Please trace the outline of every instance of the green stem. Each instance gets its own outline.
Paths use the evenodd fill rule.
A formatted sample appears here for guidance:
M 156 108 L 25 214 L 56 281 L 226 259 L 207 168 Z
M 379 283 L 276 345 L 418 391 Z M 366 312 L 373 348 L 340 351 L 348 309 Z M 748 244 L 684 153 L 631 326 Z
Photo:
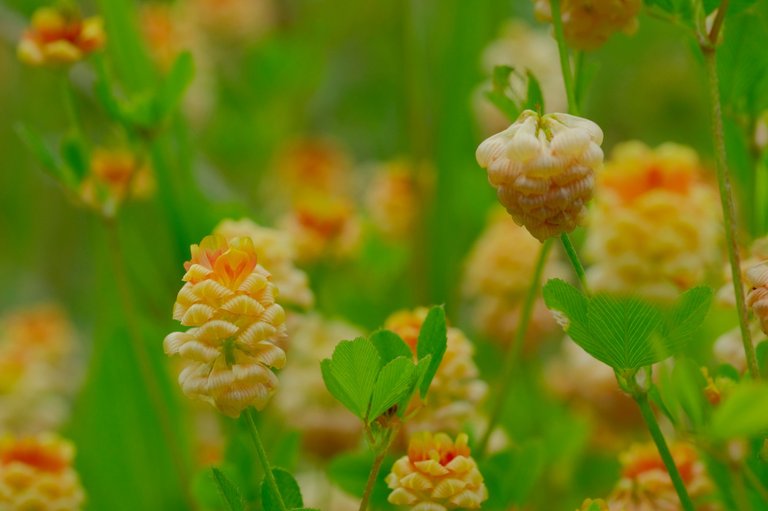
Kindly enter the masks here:
M 551 237 L 543 243 L 540 248 L 532 279 L 522 308 L 520 320 L 512 345 L 509 347 L 503 367 L 501 378 L 498 387 L 499 392 L 486 429 L 477 447 L 477 452 L 479 457 L 483 456 L 494 428 L 501 416 L 507 401 L 506 397 L 510 387 L 519 352 L 522 346 L 531 318 L 536 298 L 541 287 L 541 280 L 547 257 L 552 245 Z
M 749 321 L 748 311 L 746 306 L 741 271 L 741 264 L 738 243 L 736 236 L 737 227 L 733 195 L 728 168 L 724 138 L 720 95 L 717 71 L 716 50 L 714 45 L 702 45 L 701 49 L 705 60 L 709 84 L 709 97 L 711 110 L 712 134 L 716 156 L 716 169 L 720 195 L 732 279 L 743 345 L 750 374 L 752 378 L 756 380 L 760 378 L 754 347 L 752 343 Z
M 366 485 L 359 509 L 359 511 L 367 511 L 371 495 L 386 454 L 386 449 L 382 449 L 377 455 L 372 466 Z
M 585 293 L 588 293 L 588 287 L 586 279 L 586 275 L 584 267 L 574 247 L 568 234 L 563 232 L 560 237 L 563 247 L 570 262 L 574 270 Z
M 648 429 L 672 481 L 684 511 L 696 511 L 692 502 L 663 435 L 645 394 L 638 394 L 633 396 L 639 407 L 642 415 L 647 425 Z
M 288 511 L 286 507 L 275 478 L 255 422 L 255 408 L 247 408 L 245 413 L 253 442 L 256 448 L 257 454 L 263 470 L 265 474 L 265 478 L 275 497 L 280 511 Z
M 114 269 L 124 314 L 131 339 L 130 344 L 132 348 L 143 380 L 146 384 L 149 397 L 158 419 L 161 431 L 172 456 L 183 490 L 189 509 L 198 509 L 188 491 L 190 478 L 184 463 L 183 449 L 178 443 L 178 436 L 174 431 L 168 409 L 162 397 L 160 386 L 150 360 L 145 341 L 139 327 L 138 315 L 132 298 L 129 281 L 126 274 L 124 254 L 120 242 L 117 226 L 112 219 L 105 218 L 109 249 L 113 262 Z
M 552 19 L 559 52 L 560 64 L 566 91 L 569 109 L 569 114 L 578 115 L 578 107 L 575 92 L 573 75 L 570 64 L 568 50 L 566 45 L 561 15 L 560 0 L 550 0 Z
M 768 504 L 768 490 L 764 484 L 761 480 L 746 463 L 743 466 L 743 471 L 747 480 L 755 491 L 759 494 L 761 498 L 764 503 Z
M 71 134 L 79 138 L 82 138 L 81 134 L 80 119 L 78 112 L 74 95 L 74 90 L 72 85 L 69 80 L 68 71 L 62 71 L 62 77 L 61 82 L 64 105 L 67 119 L 70 125 L 69 130 Z

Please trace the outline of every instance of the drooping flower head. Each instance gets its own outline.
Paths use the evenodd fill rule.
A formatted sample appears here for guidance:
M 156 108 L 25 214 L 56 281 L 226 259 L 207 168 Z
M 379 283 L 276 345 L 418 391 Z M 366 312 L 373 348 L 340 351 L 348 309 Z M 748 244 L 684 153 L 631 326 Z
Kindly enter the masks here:
M 187 362 L 178 379 L 186 395 L 209 402 L 226 415 L 237 417 L 248 405 L 263 410 L 279 383 L 271 368 L 281 368 L 285 362 L 285 352 L 276 345 L 286 338 L 285 315 L 282 307 L 275 302 L 277 290 L 268 271 L 259 264 L 253 242 L 248 238 L 236 238 L 229 240 L 219 235 L 205 237 L 200 244 L 191 246 L 192 259 L 185 264 L 184 284 L 177 297 L 172 317 L 190 328 L 185 332 L 174 332 L 165 337 L 164 346 L 167 354 L 178 354 Z
M 516 222 L 524 227 L 540 241 L 573 230 L 583 222 L 587 212 L 586 205 L 593 195 L 594 171 L 603 163 L 601 146 L 603 135 L 599 127 L 589 120 L 566 114 L 557 113 L 542 116 L 528 109 L 509 128 L 485 140 L 477 149 L 476 156 L 479 165 L 487 170 L 490 183 L 496 188 L 499 200 Z
M 0 509 L 12 511 L 32 510 L 39 511 L 80 511 L 86 498 L 78 476 L 72 467 L 74 445 L 53 435 L 41 435 L 36 437 L 22 438 L 7 437 L 0 439 Z
M 109 215 L 113 215 L 119 205 L 128 198 L 139 199 L 144 199 L 150 196 L 154 191 L 155 186 L 153 174 L 146 161 L 134 152 L 127 149 L 116 149 L 96 148 L 91 155 L 89 173 L 81 184 L 80 193 L 82 200 L 87 204 Z
M 413 511 L 445 511 L 455 509 L 480 509 L 481 503 L 487 499 L 488 494 L 481 475 L 467 445 L 468 438 L 466 434 L 459 434 L 455 441 L 444 433 L 432 434 L 427 431 L 413 436 L 409 444 L 408 454 L 395 462 L 390 474 L 385 478 L 389 488 L 393 490 L 388 499 L 390 503 L 401 506 L 407 506 Z
M 486 394 L 487 386 L 479 377 L 479 371 L 473 359 L 474 347 L 472 343 L 460 329 L 449 326 L 447 330 L 447 344 L 444 356 L 431 384 L 424 408 L 406 424 L 409 431 L 418 431 L 428 429 L 438 429 L 451 432 L 459 431 L 465 422 L 471 417 Z M 412 310 L 402 310 L 391 315 L 385 322 L 385 328 L 397 333 L 410 347 L 415 357 L 419 331 L 428 313 L 428 309 L 423 307 Z
M 105 36 L 102 19 L 98 17 L 91 17 L 83 19 L 75 9 L 65 8 L 41 7 L 34 12 L 30 26 L 22 37 L 17 50 L 19 59 L 24 63 L 35 66 L 50 65 L 67 65 L 75 63 L 94 51 L 104 46 Z
M 581 50 L 591 50 L 599 48 L 616 32 L 621 31 L 631 35 L 637 28 L 637 16 L 642 6 L 642 0 L 562 0 L 561 5 L 561 15 L 565 39 L 571 47 Z M 540 20 L 551 21 L 552 17 L 550 0 L 534 0 L 535 6 L 535 14 Z
M 655 510 L 660 511 L 677 511 L 681 509 L 679 499 L 665 466 L 654 444 L 634 444 L 628 451 L 621 454 L 622 476 L 608 499 L 610 509 L 633 511 Z M 696 450 L 691 445 L 684 443 L 672 443 L 670 449 L 673 459 L 690 496 L 695 502 L 703 497 L 707 497 L 714 489 Z M 702 503 L 696 510 L 711 511 L 712 507 Z
M 676 144 L 664 144 L 653 150 L 639 142 L 628 142 L 615 147 L 611 159 L 599 176 L 599 184 L 585 248 L 585 257 L 593 263 L 587 275 L 591 287 L 600 291 L 622 293 L 635 293 L 650 299 L 668 300 L 700 282 L 718 260 L 721 231 L 718 199 L 715 189 L 703 180 L 703 171 L 697 155 L 692 149 Z
M 746 285 L 749 290 L 746 299 L 748 307 L 751 308 L 760 324 L 761 328 L 764 333 L 768 334 L 768 262 L 764 262 L 748 269 L 745 274 L 746 280 Z
M 279 303 L 297 305 L 303 307 L 311 307 L 314 302 L 314 296 L 309 286 L 307 274 L 294 265 L 297 255 L 294 241 L 287 232 L 261 226 L 249 219 L 244 218 L 237 221 L 228 219 L 221 221 L 214 230 L 214 234 L 219 234 L 228 239 L 240 237 L 248 237 L 253 243 L 256 251 L 259 255 L 259 263 L 270 270 L 273 282 L 280 291 Z

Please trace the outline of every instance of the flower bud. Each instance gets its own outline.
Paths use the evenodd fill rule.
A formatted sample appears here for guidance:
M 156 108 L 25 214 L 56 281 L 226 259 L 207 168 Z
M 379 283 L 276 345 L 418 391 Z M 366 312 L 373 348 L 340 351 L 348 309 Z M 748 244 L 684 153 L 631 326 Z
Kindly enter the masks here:
M 185 332 L 175 332 L 168 335 L 164 342 L 165 352 L 170 355 L 178 354 L 188 363 L 178 377 L 183 390 L 188 396 L 209 402 L 226 415 L 236 418 L 248 405 L 263 410 L 279 383 L 271 368 L 281 368 L 285 362 L 285 353 L 277 344 L 286 338 L 285 311 L 275 301 L 277 290 L 271 280 L 271 276 L 258 262 L 253 243 L 248 237 L 229 240 L 219 235 L 205 237 L 200 245 L 192 245 L 192 259 L 185 264 L 184 285 L 178 294 L 173 313 L 174 319 L 191 328 Z
M 390 473 L 386 478 L 387 485 L 393 490 L 387 499 L 390 503 L 400 506 L 407 506 L 412 510 L 420 510 L 443 511 L 455 509 L 480 509 L 480 504 L 489 497 L 481 475 L 467 445 L 468 438 L 466 434 L 460 434 L 455 442 L 444 433 L 433 434 L 426 432 L 416 435 L 411 439 L 407 454 L 395 462 Z
M 44 7 L 38 9 L 33 15 L 29 29 L 23 35 L 17 49 L 19 59 L 24 63 L 35 66 L 50 65 L 65 65 L 72 64 L 82 59 L 88 54 L 102 47 L 105 41 L 105 36 L 102 19 L 98 17 L 82 18 L 76 11 L 71 9 Z
M 559 113 L 541 116 L 527 109 L 509 128 L 485 140 L 477 149 L 476 156 L 478 163 L 487 170 L 490 183 L 496 188 L 499 200 L 518 224 L 525 226 L 532 235 L 541 241 L 573 230 L 582 223 L 587 211 L 586 204 L 591 199 L 594 185 L 594 172 L 603 162 L 603 153 L 600 147 L 604 135 L 596 124 L 586 119 Z
M 579 50 L 591 50 L 599 48 L 617 31 L 622 31 L 628 34 L 633 33 L 637 27 L 637 16 L 642 5 L 642 0 L 561 0 L 561 14 L 564 35 L 569 46 Z M 552 21 L 551 0 L 535 0 L 535 14 L 541 21 Z

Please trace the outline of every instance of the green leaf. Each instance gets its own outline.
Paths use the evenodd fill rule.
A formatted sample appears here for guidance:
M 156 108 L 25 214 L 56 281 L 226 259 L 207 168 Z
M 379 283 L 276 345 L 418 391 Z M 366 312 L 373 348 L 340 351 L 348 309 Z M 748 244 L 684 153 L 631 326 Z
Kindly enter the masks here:
M 328 390 L 358 417 L 364 420 L 366 416 L 374 385 L 382 364 L 381 359 L 376 348 L 370 340 L 359 338 L 352 341 L 343 341 L 338 344 L 329 362 L 324 361 L 321 367 Z
M 410 348 L 400 336 L 389 330 L 382 329 L 375 332 L 368 338 L 377 349 L 384 365 L 398 357 L 413 358 L 413 354 Z
M 173 112 L 177 108 L 181 102 L 185 91 L 192 81 L 194 74 L 194 62 L 191 53 L 187 51 L 180 54 L 176 59 L 168 75 L 163 82 L 158 92 L 156 99 L 156 103 L 159 117 L 162 118 Z
M 551 280 L 544 286 L 543 295 L 548 307 L 563 316 L 561 320 L 564 329 L 574 341 L 595 358 L 618 370 L 640 368 L 660 361 L 680 351 L 691 338 L 707 313 L 712 295 L 708 288 L 695 288 L 683 294 L 675 307 L 670 310 L 635 297 L 615 296 L 603 294 L 587 297 L 574 287 L 560 280 Z
M 300 488 L 294 477 L 287 471 L 280 468 L 273 468 L 272 472 L 285 505 L 288 509 L 301 508 L 304 504 Z M 272 489 L 264 478 L 261 485 L 262 508 L 266 511 L 280 511 L 277 498 Z
M 508 95 L 510 88 L 510 77 L 515 72 L 513 67 L 504 65 L 494 66 L 492 77 L 492 89 L 485 92 L 485 97 L 504 114 L 511 121 L 515 120 L 519 115 L 521 111 L 520 105 Z
M 81 181 L 89 171 L 89 158 L 85 147 L 82 140 L 78 136 L 67 135 L 62 139 L 60 149 L 62 157 L 64 161 L 70 169 L 74 171 L 77 181 Z
M 541 87 L 538 81 L 530 70 L 526 74 L 528 83 L 527 88 L 527 95 L 525 104 L 523 109 L 530 109 L 541 113 L 546 111 L 543 94 Z
M 445 316 L 445 312 L 442 306 L 436 306 L 431 308 L 423 323 L 418 337 L 417 348 L 417 356 L 419 360 L 428 355 L 431 355 L 431 359 L 420 385 L 420 392 L 422 397 L 425 397 L 427 393 L 432 380 L 438 369 L 441 362 L 447 346 L 447 328 Z
M 714 439 L 725 440 L 740 437 L 753 437 L 765 434 L 768 430 L 768 385 L 748 381 L 741 383 L 734 388 L 730 396 L 715 409 L 710 424 L 709 432 Z
M 17 134 L 21 140 L 39 161 L 45 171 L 55 179 L 64 185 L 70 187 L 74 187 L 79 183 L 71 169 L 59 164 L 54 154 L 49 148 L 40 134 L 27 126 L 22 124 L 16 124 L 16 130 Z
M 545 466 L 545 449 L 543 442 L 535 440 L 523 444 L 519 447 L 511 448 L 494 454 L 480 463 L 480 468 L 485 478 L 485 482 L 488 488 L 489 500 L 484 504 L 484 508 L 493 509 L 508 509 L 515 506 L 524 504 L 537 481 L 542 476 Z
M 413 393 L 416 380 L 416 369 L 410 356 L 396 358 L 383 367 L 379 373 L 373 392 L 367 422 L 370 423 L 393 406 L 410 397 Z
M 242 496 L 239 490 L 233 482 L 220 470 L 214 467 L 211 470 L 222 500 L 226 503 L 229 510 L 232 511 L 244 511 L 244 505 Z
M 337 456 L 328 464 L 327 473 L 329 480 L 345 492 L 354 497 L 361 498 L 364 492 L 371 467 L 374 461 L 374 454 L 369 448 L 361 451 L 341 454 Z M 384 480 L 394 461 L 393 457 L 387 456 L 378 475 L 373 491 L 372 502 L 385 502 L 390 492 Z

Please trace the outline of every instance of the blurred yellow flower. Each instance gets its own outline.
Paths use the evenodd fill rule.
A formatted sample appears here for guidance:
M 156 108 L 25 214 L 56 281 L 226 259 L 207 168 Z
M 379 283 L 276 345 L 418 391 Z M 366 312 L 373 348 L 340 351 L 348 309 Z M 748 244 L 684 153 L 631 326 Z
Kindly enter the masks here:
M 5 437 L 0 439 L 0 509 L 7 511 L 81 511 L 85 499 L 85 495 L 78 476 L 72 466 L 74 445 L 53 435 L 41 435 L 36 437 L 22 438 Z
M 102 18 L 96 17 L 82 18 L 76 10 L 63 8 L 41 7 L 34 12 L 30 26 L 23 35 L 17 49 L 18 59 L 27 64 L 36 66 L 49 65 L 66 65 L 74 63 L 82 59 L 88 54 L 103 47 L 105 40 Z
M 418 431 L 432 429 L 454 432 L 459 431 L 467 420 L 477 413 L 478 404 L 482 401 L 487 392 L 487 385 L 479 377 L 479 372 L 473 360 L 474 346 L 462 331 L 454 327 L 448 327 L 446 352 L 430 386 L 425 405 L 406 425 L 408 431 Z M 405 310 L 394 313 L 386 321 L 384 327 L 396 333 L 410 346 L 415 358 L 419 331 L 428 313 L 428 308 L 421 307 L 411 311 Z M 411 405 L 412 409 L 419 405 L 418 395 Z
M 296 250 L 294 242 L 290 235 L 286 232 L 261 226 L 249 219 L 244 218 L 237 221 L 228 219 L 221 221 L 214 230 L 214 234 L 219 234 L 228 239 L 243 237 L 250 238 L 259 257 L 260 264 L 269 269 L 272 276 L 272 281 L 280 291 L 278 302 L 282 304 L 290 304 L 308 308 L 314 305 L 314 296 L 309 286 L 307 274 L 295 266 Z
M 96 148 L 91 155 L 89 173 L 81 183 L 80 196 L 85 203 L 109 216 L 113 216 L 120 204 L 128 198 L 139 199 L 144 199 L 149 197 L 154 193 L 155 187 L 154 177 L 150 168 L 145 160 L 132 151 L 122 148 L 116 149 Z
M 596 124 L 586 119 L 558 113 L 541 116 L 530 110 L 525 110 L 511 126 L 481 143 L 475 154 L 479 165 L 487 170 L 490 183 L 496 188 L 499 200 L 518 224 L 523 226 L 540 241 L 573 230 L 583 222 L 587 211 L 586 206 L 592 196 L 595 170 L 602 165 L 603 155 L 600 145 L 603 138 L 602 132 Z
M 611 510 L 624 511 L 678 511 L 682 509 L 680 502 L 669 475 L 657 450 L 653 443 L 631 445 L 630 449 L 621 454 L 622 476 L 607 500 Z M 690 444 L 678 442 L 669 446 L 674 461 L 689 494 L 694 502 L 710 495 L 714 489 L 711 481 L 706 473 L 705 467 L 694 448 Z M 697 511 L 713 511 L 720 508 L 713 504 L 702 503 L 696 507 Z
M 419 180 L 419 176 L 429 169 L 424 165 L 417 167 L 403 160 L 396 160 L 381 166 L 370 185 L 366 200 L 367 209 L 376 227 L 388 237 L 399 240 L 405 239 L 412 233 L 419 213 L 423 205 L 422 189 L 423 185 Z
M 622 31 L 628 34 L 634 33 L 637 28 L 637 16 L 642 6 L 642 0 L 561 0 L 561 16 L 563 23 L 564 36 L 569 46 L 581 50 L 591 50 L 596 49 L 603 45 L 615 32 Z M 551 5 L 551 0 L 534 0 L 536 17 L 542 20 L 551 22 L 552 18 Z
M 365 331 L 344 321 L 326 318 L 317 313 L 291 315 L 288 325 L 290 337 L 290 348 L 292 356 L 281 373 L 281 391 L 276 397 L 276 403 L 288 424 L 302 432 L 302 443 L 308 451 L 323 458 L 328 458 L 342 451 L 354 448 L 358 444 L 362 431 L 360 420 L 340 404 L 325 387 L 319 367 L 320 361 L 331 356 L 340 339 L 352 339 L 363 336 Z
M 249 238 L 236 238 L 228 241 L 222 235 L 205 237 L 200 244 L 191 246 L 192 258 L 185 265 L 184 285 L 178 294 L 172 317 L 191 328 L 184 332 L 173 332 L 165 338 L 164 345 L 167 355 L 179 354 L 187 363 L 178 378 L 186 395 L 209 402 L 226 415 L 236 418 L 248 405 L 263 410 L 279 383 L 271 368 L 281 368 L 285 362 L 285 352 L 275 344 L 284 341 L 286 336 L 285 315 L 282 307 L 275 302 L 277 291 L 269 273 L 258 262 L 253 243 Z
M 759 322 L 763 332 L 768 334 L 768 261 L 759 264 L 748 269 L 745 274 L 746 278 L 745 282 L 746 286 L 749 290 L 746 298 L 747 306 L 752 309 L 756 318 Z
M 395 462 L 390 473 L 386 478 L 387 485 L 393 490 L 388 497 L 390 503 L 400 506 L 406 506 L 412 511 L 445 511 L 455 509 L 480 509 L 481 503 L 488 498 L 488 493 L 482 477 L 467 445 L 468 438 L 466 434 L 459 434 L 455 442 L 447 435 L 443 433 L 433 435 L 427 431 L 416 435 L 409 441 L 408 454 Z
M 499 206 L 491 212 L 486 227 L 472 247 L 466 261 L 462 281 L 462 295 L 468 304 L 474 328 L 480 333 L 501 344 L 509 344 L 517 330 L 523 302 L 530 286 L 530 280 L 541 244 L 524 228 L 516 224 Z M 525 341 L 536 342 L 548 334 L 561 331 L 542 299 L 538 299 L 534 307 L 532 318 Z M 567 271 L 555 254 L 551 254 L 545 269 L 545 279 L 565 276 Z
M 707 273 L 718 260 L 721 235 L 719 200 L 715 189 L 703 181 L 703 172 L 697 154 L 688 147 L 669 143 L 652 150 L 640 142 L 628 142 L 615 147 L 610 160 L 601 174 L 584 249 L 585 257 L 593 263 L 586 276 L 593 290 L 620 293 L 634 293 L 652 299 L 669 300 L 703 280 Z
M 323 139 L 299 139 L 288 144 L 278 152 L 273 165 L 275 174 L 279 182 L 273 189 L 286 191 L 291 200 L 303 199 L 307 194 L 324 196 L 331 195 L 347 196 L 351 191 L 351 176 L 352 164 L 348 155 L 343 149 L 333 142 Z
M 191 0 L 189 4 L 196 23 L 203 29 L 210 34 L 228 41 L 251 41 L 259 38 L 275 24 L 277 16 L 277 10 L 273 0 Z

